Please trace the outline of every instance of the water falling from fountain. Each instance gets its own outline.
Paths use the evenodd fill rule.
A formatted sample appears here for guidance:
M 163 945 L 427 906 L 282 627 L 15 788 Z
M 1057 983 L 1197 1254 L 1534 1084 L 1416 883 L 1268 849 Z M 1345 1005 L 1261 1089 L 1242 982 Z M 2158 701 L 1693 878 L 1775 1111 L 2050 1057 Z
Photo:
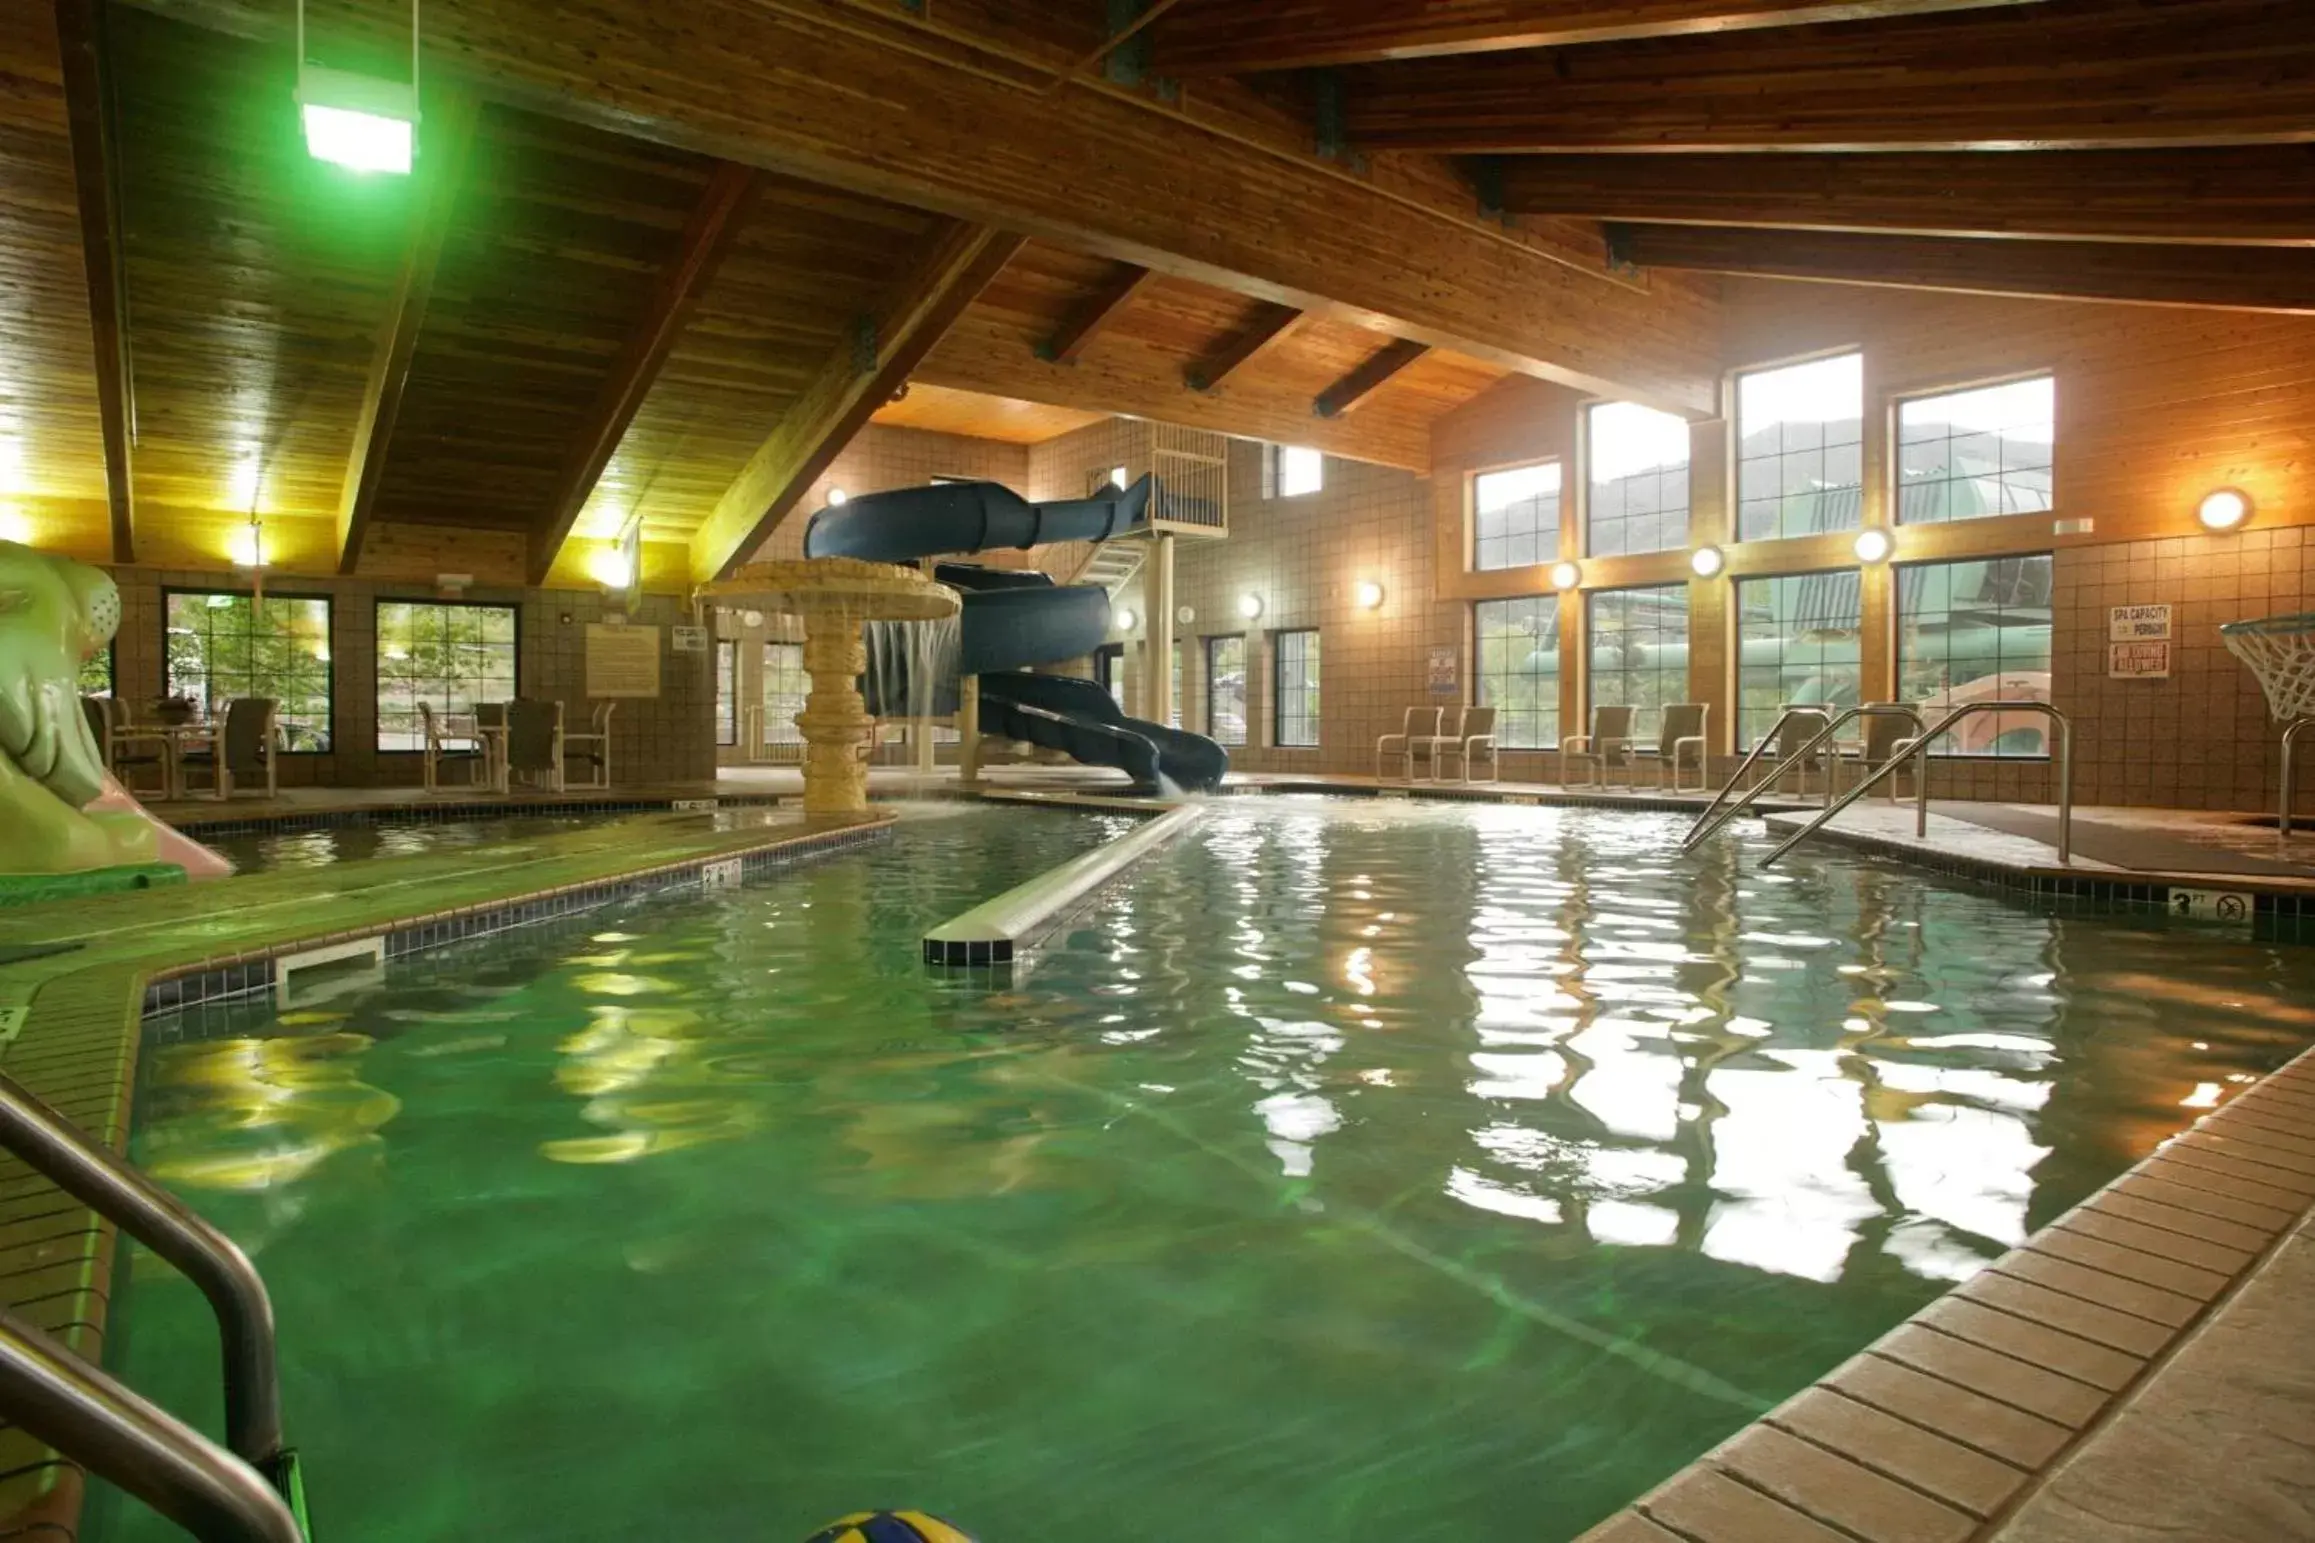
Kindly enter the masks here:
M 864 691 L 871 712 L 884 719 L 905 718 L 911 725 L 912 743 L 921 747 L 930 738 L 933 718 L 954 716 L 959 708 L 958 662 L 960 641 L 960 617 L 953 615 L 926 621 L 871 621 L 865 631 L 868 663 Z M 914 779 L 917 791 L 922 791 L 924 760 L 916 759 L 920 774 Z

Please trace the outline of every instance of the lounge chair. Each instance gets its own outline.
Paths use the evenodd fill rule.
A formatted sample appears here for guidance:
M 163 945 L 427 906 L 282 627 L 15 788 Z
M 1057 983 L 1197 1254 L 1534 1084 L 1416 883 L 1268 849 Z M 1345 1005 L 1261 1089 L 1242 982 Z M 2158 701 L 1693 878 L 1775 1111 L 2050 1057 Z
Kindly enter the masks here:
M 1797 752 L 1821 731 L 1839 709 L 1828 703 L 1789 702 L 1780 705 L 1780 714 L 1799 708 L 1814 709 L 1823 716 L 1809 714 L 1785 721 L 1772 748 L 1777 767 L 1764 784 L 1782 790 L 1788 778 L 1797 778 L 1798 787 L 1789 790 L 1801 796 L 1808 795 L 1810 776 L 1821 763 L 1823 748 L 1804 757 Z
M 1656 786 L 1676 792 L 1709 790 L 1709 761 L 1707 731 L 1710 704 L 1696 703 L 1667 704 L 1662 711 L 1662 725 L 1657 751 Z M 1698 780 L 1693 788 L 1686 787 L 1682 780 L 1683 770 L 1692 766 Z
M 588 769 L 585 780 L 567 781 L 568 786 L 607 788 L 611 785 L 611 723 L 617 704 L 614 699 L 596 703 L 590 714 L 590 726 L 587 732 L 565 734 L 563 743 L 566 760 L 583 763 Z
M 266 797 L 277 796 L 278 703 L 271 699 L 237 699 L 229 702 L 222 730 L 213 730 L 207 740 L 208 748 L 182 752 L 178 761 L 190 795 L 190 774 L 205 770 L 209 775 L 209 795 L 220 802 L 233 797 L 239 785 L 264 777 Z
M 506 770 L 510 779 L 518 775 L 530 778 L 535 785 L 550 791 L 564 791 L 564 705 L 559 701 L 516 700 L 505 704 L 506 724 Z
M 1917 739 L 1908 720 L 1891 715 L 1874 714 L 1863 718 L 1864 735 L 1851 756 L 1857 763 L 1860 777 L 1867 776 L 1892 760 L 1909 754 Z M 1837 797 L 1841 790 L 1841 756 L 1835 756 L 1828 764 L 1828 796 Z M 1897 786 L 1905 774 L 1900 770 L 1881 785 L 1885 795 L 1893 801 L 1899 796 Z M 1911 767 L 1914 777 L 1922 775 L 1922 763 L 1916 758 Z
M 1481 753 L 1490 763 L 1489 781 L 1500 780 L 1500 771 L 1494 727 L 1497 709 L 1491 706 L 1476 706 L 1463 709 L 1457 736 L 1441 741 L 1437 753 L 1439 761 L 1451 757 L 1458 759 L 1462 767 L 1462 782 L 1473 782 L 1473 762 Z M 1443 776 L 1443 768 L 1435 767 L 1435 772 Z
M 440 772 L 445 765 L 465 768 L 467 786 L 484 786 L 490 779 L 490 753 L 472 718 L 445 717 L 438 720 L 429 704 L 421 702 L 418 706 L 423 734 L 423 785 L 430 792 L 440 788 Z
M 1376 742 L 1376 780 L 1385 780 L 1383 768 L 1386 758 L 1392 755 L 1401 756 L 1404 764 L 1402 780 L 1412 781 L 1416 741 L 1433 741 L 1441 735 L 1444 709 L 1437 707 L 1411 707 L 1406 709 L 1402 730 L 1395 734 L 1384 734 Z
M 1561 744 L 1561 771 L 1563 788 L 1605 788 L 1611 785 L 1611 772 L 1617 768 L 1625 769 L 1627 787 L 1630 781 L 1631 729 L 1636 710 L 1629 706 L 1597 706 L 1592 710 L 1590 733 L 1568 737 Z M 1590 767 L 1590 774 L 1580 783 L 1573 774 L 1578 766 Z

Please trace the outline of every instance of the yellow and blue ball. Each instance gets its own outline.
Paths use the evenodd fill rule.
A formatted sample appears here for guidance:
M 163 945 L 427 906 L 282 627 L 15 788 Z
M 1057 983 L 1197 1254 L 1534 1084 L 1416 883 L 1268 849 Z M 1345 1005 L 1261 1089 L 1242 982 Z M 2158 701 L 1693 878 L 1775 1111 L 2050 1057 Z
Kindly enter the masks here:
M 976 1543 L 971 1536 L 951 1524 L 927 1513 L 911 1510 L 855 1513 L 839 1519 L 812 1535 L 807 1543 Z

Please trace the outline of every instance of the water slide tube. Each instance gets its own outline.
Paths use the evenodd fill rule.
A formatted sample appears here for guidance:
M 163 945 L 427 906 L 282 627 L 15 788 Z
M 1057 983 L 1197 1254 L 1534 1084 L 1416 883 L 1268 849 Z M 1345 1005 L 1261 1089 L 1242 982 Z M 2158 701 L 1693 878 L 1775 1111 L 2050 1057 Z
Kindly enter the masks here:
M 988 733 L 1061 751 L 1082 763 L 1122 768 L 1140 785 L 1156 788 L 1165 779 L 1187 790 L 1217 787 L 1227 767 L 1226 751 L 1204 736 L 1125 716 L 1105 689 L 1088 680 L 1020 673 L 1031 666 L 1065 663 L 1092 654 L 1108 636 L 1110 597 L 1096 585 L 1057 586 L 1045 573 L 942 562 L 935 577 L 962 592 L 956 673 L 980 677 L 981 726 Z M 1130 488 L 1090 498 L 1033 505 L 997 482 L 947 483 L 859 496 L 813 515 L 804 538 L 807 557 L 841 556 L 892 562 L 1068 541 L 1100 542 L 1146 524 L 1154 482 L 1146 476 Z

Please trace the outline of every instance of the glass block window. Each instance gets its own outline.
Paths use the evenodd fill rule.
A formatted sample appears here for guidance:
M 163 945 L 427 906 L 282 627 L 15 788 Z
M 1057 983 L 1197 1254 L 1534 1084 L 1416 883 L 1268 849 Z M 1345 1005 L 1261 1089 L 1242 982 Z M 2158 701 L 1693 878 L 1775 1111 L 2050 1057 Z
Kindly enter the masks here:
M 1324 481 L 1324 458 L 1322 452 L 1312 447 L 1272 446 L 1272 472 L 1273 496 L 1281 498 L 1304 496 L 1322 491 Z
M 1918 706 L 1929 721 L 1963 703 L 1998 700 L 2051 701 L 2053 557 L 2044 555 L 1905 566 L 1898 569 L 1899 699 Z M 1971 756 L 2040 756 L 2048 754 L 2048 722 L 2036 713 L 1977 714 L 1931 745 L 1932 754 Z
M 1862 504 L 1862 355 L 1853 353 L 1789 366 L 1745 373 L 1737 379 L 1738 491 L 1738 538 L 1747 542 L 1860 528 Z
M 277 702 L 277 721 L 284 749 L 295 752 L 325 752 L 331 748 L 333 711 L 330 602 L 324 599 L 268 596 L 260 607 L 250 594 L 166 591 L 165 682 L 169 696 L 190 699 L 205 717 L 222 718 L 231 700 L 267 697 Z
M 739 740 L 738 659 L 738 643 L 732 640 L 719 640 L 716 645 L 716 708 L 717 744 L 721 747 L 737 746 Z
M 1298 629 L 1275 634 L 1275 744 L 1286 747 L 1316 747 L 1320 741 L 1320 693 L 1321 639 L 1317 629 Z
M 1558 598 L 1546 595 L 1478 602 L 1474 607 L 1476 654 L 1474 676 L 1477 704 L 1497 708 L 1496 730 L 1499 747 L 1509 749 L 1555 749 L 1561 737 L 1560 695 L 1561 659 Z
M 1738 749 L 1749 749 L 1772 727 L 1785 703 L 1824 703 L 1850 707 L 1860 700 L 1861 583 L 1858 569 L 1742 580 L 1735 585 L 1739 644 Z
M 1473 480 L 1473 568 L 1483 571 L 1532 566 L 1557 560 L 1563 471 L 1557 461 L 1478 474 Z
M 763 645 L 761 690 L 762 718 L 762 743 L 768 746 L 799 746 L 804 741 L 793 720 L 803 711 L 811 683 L 803 665 L 803 644 L 792 642 L 768 642 Z
M 1659 737 L 1662 705 L 1688 700 L 1688 612 L 1686 584 L 1594 592 L 1587 597 L 1586 614 L 1590 706 L 1627 705 L 1636 709 L 1632 731 L 1635 741 L 1652 741 Z
M 2005 515 L 2048 512 L 2053 508 L 2055 378 L 2044 377 L 1902 401 L 1898 408 L 1897 517 L 1900 523 L 1937 523 Z
M 1225 746 L 1241 746 L 1247 743 L 1246 705 L 1247 699 L 1246 640 L 1243 635 L 1213 636 L 1205 639 L 1207 715 L 1207 733 Z
M 422 702 L 440 717 L 472 713 L 476 704 L 509 701 L 516 695 L 516 611 L 513 607 L 455 603 L 380 602 L 376 605 L 377 687 L 377 749 L 383 752 L 423 750 Z
M 1604 403 L 1588 408 L 1585 415 L 1587 483 L 1584 551 L 1589 557 L 1678 550 L 1688 543 L 1690 499 L 1690 430 L 1685 419 L 1632 403 Z

